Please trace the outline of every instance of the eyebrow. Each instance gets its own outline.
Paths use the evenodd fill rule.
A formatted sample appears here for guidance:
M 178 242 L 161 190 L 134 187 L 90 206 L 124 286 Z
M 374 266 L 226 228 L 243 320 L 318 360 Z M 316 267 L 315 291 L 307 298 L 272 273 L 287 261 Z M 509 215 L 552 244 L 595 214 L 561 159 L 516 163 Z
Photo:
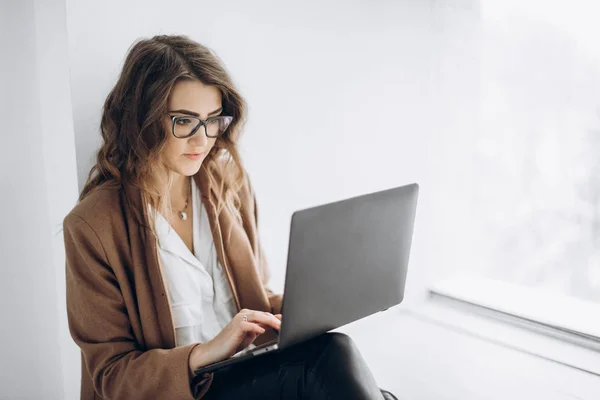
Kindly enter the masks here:
M 176 110 L 168 111 L 171 113 L 180 113 L 194 116 L 198 117 L 201 116 L 197 113 L 196 112 L 184 109 L 180 109 Z M 220 107 L 220 108 L 209 113 L 208 115 L 210 118 L 210 116 L 218 114 L 223 111 L 223 107 Z

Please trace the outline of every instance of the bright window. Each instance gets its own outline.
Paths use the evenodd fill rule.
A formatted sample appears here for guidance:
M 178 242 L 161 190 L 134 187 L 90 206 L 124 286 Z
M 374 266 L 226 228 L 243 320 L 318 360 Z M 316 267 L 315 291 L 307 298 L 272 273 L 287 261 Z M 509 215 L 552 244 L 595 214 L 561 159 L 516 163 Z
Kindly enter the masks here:
M 476 285 L 475 277 L 530 289 L 530 294 L 577 300 L 567 304 L 586 304 L 571 312 L 594 309 L 600 312 L 600 45 L 600 24 L 596 21 L 600 11 L 596 1 L 481 0 L 471 35 L 465 35 L 475 55 L 466 66 L 477 73 L 463 76 L 465 87 L 475 92 L 471 126 L 477 126 L 455 149 L 461 149 L 455 156 L 463 174 L 455 174 L 454 179 L 463 179 L 465 191 L 454 198 L 465 204 L 460 220 L 465 222 L 452 240 L 463 246 L 460 254 L 465 256 L 460 272 L 466 274 L 470 283 Z M 472 291 L 470 301 L 477 302 L 476 297 L 495 297 L 490 303 L 518 306 L 504 290 Z M 460 296 L 459 284 L 449 291 Z M 578 325 L 563 318 L 565 325 Z M 446 52 L 445 58 L 460 57 Z M 581 318 L 591 318 L 588 311 Z

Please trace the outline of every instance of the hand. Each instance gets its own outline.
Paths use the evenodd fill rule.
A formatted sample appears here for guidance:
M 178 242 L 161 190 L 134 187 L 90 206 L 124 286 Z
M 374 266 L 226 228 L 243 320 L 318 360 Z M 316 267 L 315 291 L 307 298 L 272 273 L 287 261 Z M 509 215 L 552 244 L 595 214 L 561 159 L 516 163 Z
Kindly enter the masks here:
M 253 332 L 247 332 L 245 336 L 239 345 L 235 350 L 234 353 L 226 357 L 227 358 L 236 353 L 244 349 L 254 342 L 259 335 L 265 332 L 265 329 L 269 327 L 279 330 L 280 328 L 281 314 L 275 314 L 260 312 L 269 316 L 274 316 L 278 321 L 277 323 L 276 321 L 277 327 L 268 324 L 257 322 L 257 324 L 263 329 L 261 333 L 257 334 Z M 248 315 L 248 320 L 250 323 L 250 318 Z
M 189 362 L 189 367 L 192 372 L 201 367 L 207 365 L 229 358 L 238 351 L 250 345 L 257 337 L 265 332 L 269 327 L 279 331 L 281 324 L 281 314 L 274 315 L 268 312 L 256 311 L 246 309 L 242 309 L 220 333 L 209 342 L 196 346 L 192 352 Z

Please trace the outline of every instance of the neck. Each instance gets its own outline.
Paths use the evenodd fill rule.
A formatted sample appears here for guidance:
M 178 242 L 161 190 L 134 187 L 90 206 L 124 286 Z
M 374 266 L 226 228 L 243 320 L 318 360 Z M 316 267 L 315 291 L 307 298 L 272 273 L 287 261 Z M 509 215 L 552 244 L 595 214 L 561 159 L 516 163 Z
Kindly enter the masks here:
M 188 198 L 190 189 L 191 182 L 191 178 L 183 175 L 178 174 L 174 174 L 173 180 L 169 192 L 170 197 L 172 202 L 174 206 L 183 206 Z

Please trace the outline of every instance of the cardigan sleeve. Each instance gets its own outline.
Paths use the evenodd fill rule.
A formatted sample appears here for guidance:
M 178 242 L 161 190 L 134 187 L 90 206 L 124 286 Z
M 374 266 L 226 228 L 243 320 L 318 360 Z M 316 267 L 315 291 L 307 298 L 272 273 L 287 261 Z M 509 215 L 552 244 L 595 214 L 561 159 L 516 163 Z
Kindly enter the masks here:
M 100 240 L 90 225 L 78 215 L 70 214 L 65 219 L 63 224 L 66 258 L 66 295 L 68 319 L 70 334 L 82 352 L 86 370 L 92 379 L 95 391 L 104 399 L 110 400 L 125 399 L 131 400 L 152 398 L 176 400 L 188 400 L 200 397 L 207 391 L 209 382 L 194 382 L 194 386 L 200 390 L 194 390 L 191 384 L 188 364 L 191 351 L 197 344 L 192 344 L 171 349 L 160 349 L 142 350 L 134 337 L 124 302 L 116 276 L 107 261 L 107 257 Z

